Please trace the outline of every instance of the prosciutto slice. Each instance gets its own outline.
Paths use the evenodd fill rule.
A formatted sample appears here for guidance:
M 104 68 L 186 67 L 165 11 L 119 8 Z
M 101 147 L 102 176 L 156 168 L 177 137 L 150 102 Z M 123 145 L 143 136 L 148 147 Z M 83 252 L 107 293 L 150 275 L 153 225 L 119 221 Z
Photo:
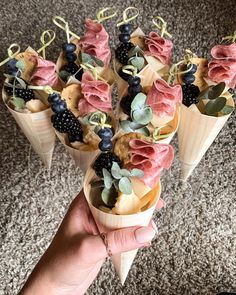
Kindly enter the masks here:
M 217 45 L 212 48 L 211 53 L 211 54 L 213 58 L 209 63 L 208 68 L 208 77 L 213 81 L 217 83 L 224 82 L 228 87 L 233 88 L 235 87 L 236 83 L 236 43 L 232 43 L 234 44 L 226 45 Z
M 159 36 L 156 32 L 150 32 L 148 36 L 146 37 L 145 38 L 145 44 L 147 45 L 147 49 L 145 52 L 146 55 L 149 55 L 154 57 L 158 59 L 161 63 L 165 65 L 169 65 L 171 60 L 172 54 L 173 45 L 172 41 L 171 41 Z
M 111 58 L 111 52 L 109 46 L 109 36 L 102 24 L 95 22 L 94 21 L 90 19 L 86 19 L 85 22 L 86 32 L 84 36 L 80 39 L 80 44 L 82 51 L 88 54 L 95 56 L 99 59 L 103 61 L 107 67 L 109 63 Z
M 85 72 L 82 77 L 81 84 L 81 91 L 83 95 L 83 97 L 79 102 L 78 109 L 82 116 L 95 111 L 98 110 L 105 112 L 107 112 L 111 111 L 112 107 L 112 101 L 110 85 L 109 84 L 105 82 L 100 80 L 96 80 L 92 77 L 90 73 L 86 72 Z
M 59 78 L 57 73 L 56 72 L 56 66 L 53 62 L 46 60 L 39 56 L 34 56 L 30 57 L 35 61 L 36 61 L 36 69 L 34 73 L 31 78 L 30 83 L 33 85 L 39 86 L 43 86 L 47 85 L 53 87 L 57 87 L 60 82 L 59 83 Z
M 178 85 L 170 86 L 165 80 L 161 79 L 157 79 L 153 84 L 147 96 L 147 98 L 146 102 L 152 109 L 154 114 L 162 118 L 166 116 L 173 116 L 176 108 L 176 104 L 182 102 L 182 89 L 180 85 Z
M 151 143 L 147 141 L 139 139 L 133 139 L 129 142 L 130 150 L 130 162 L 128 165 L 129 168 L 137 168 L 143 170 L 144 174 L 142 181 L 150 187 L 154 187 L 159 180 L 160 176 L 160 172 L 164 169 L 163 168 L 167 169 L 171 166 L 174 156 L 174 150 L 172 146 L 167 144 L 155 143 Z

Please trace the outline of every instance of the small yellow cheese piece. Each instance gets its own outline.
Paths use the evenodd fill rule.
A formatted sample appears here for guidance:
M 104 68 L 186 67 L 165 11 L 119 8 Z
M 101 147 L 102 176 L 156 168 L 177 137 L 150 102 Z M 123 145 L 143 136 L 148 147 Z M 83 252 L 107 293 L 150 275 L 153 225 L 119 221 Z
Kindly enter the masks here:
M 165 125 L 169 122 L 173 120 L 174 116 L 175 115 L 171 116 L 166 116 L 162 118 L 159 117 L 153 114 L 153 119 L 152 117 L 151 124 L 155 127 L 160 127 Z
M 113 213 L 117 214 L 122 215 L 134 214 L 140 212 L 140 199 L 135 195 L 133 191 L 132 192 L 130 195 L 126 195 L 120 192 L 118 196 L 117 201 L 114 208 L 112 209 Z
M 42 100 L 36 99 L 32 99 L 26 103 L 26 108 L 33 113 L 40 112 L 47 109 L 49 107 L 47 106 L 40 101 Z
M 140 199 L 150 191 L 151 191 L 151 188 L 144 184 L 140 179 L 133 177 L 131 178 L 130 178 L 132 186 L 133 191 L 136 196 Z

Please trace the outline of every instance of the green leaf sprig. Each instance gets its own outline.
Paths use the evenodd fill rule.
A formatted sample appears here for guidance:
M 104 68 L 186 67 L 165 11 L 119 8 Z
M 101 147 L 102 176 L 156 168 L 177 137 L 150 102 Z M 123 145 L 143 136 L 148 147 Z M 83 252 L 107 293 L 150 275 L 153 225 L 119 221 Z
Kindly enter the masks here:
M 153 113 L 151 108 L 150 106 L 146 104 L 146 100 L 147 96 L 143 93 L 138 93 L 133 100 L 131 104 L 131 111 L 130 116 L 132 120 L 133 121 L 125 120 L 124 120 L 120 122 L 122 129 L 126 132 L 136 132 L 141 133 L 147 136 L 151 135 L 147 127 L 147 126 L 151 121 L 153 117 Z
M 131 194 L 132 192 L 132 186 L 131 182 L 130 177 L 134 177 L 141 178 L 144 176 L 144 172 L 142 170 L 135 168 L 129 171 L 130 170 L 120 168 L 120 166 L 115 162 L 113 162 L 111 169 L 111 173 L 106 169 L 104 167 L 102 171 L 103 173 L 104 188 L 103 188 L 101 196 L 104 203 L 106 205 L 109 207 L 114 207 L 118 194 L 116 193 L 119 191 L 127 195 Z
M 200 101 L 199 102 L 199 107 L 201 106 L 202 109 L 204 114 L 211 116 L 218 116 L 220 112 L 222 115 L 226 115 L 230 114 L 233 110 L 234 108 L 231 106 L 227 105 L 227 98 L 223 96 L 224 91 L 225 93 L 225 88 L 226 86 L 224 82 L 222 82 L 214 86 L 210 86 L 208 87 L 200 93 L 198 97 Z
M 145 64 L 144 53 L 144 52 L 138 45 L 130 49 L 130 50 L 128 53 L 129 58 L 128 63 L 128 64 L 133 66 L 137 68 L 138 71 L 142 70 Z

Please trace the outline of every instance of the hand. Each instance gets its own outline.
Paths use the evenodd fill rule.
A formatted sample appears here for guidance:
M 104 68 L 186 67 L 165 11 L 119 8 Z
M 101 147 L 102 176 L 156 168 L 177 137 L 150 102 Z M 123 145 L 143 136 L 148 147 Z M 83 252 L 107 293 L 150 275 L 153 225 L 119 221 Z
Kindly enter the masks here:
M 73 201 L 54 238 L 52 242 L 36 266 L 25 285 L 20 293 L 22 295 L 77 295 L 84 294 L 93 281 L 96 277 L 107 255 L 107 250 L 92 216 L 85 198 L 82 191 Z M 150 223 L 150 227 L 142 227 L 138 226 L 112 231 L 107 234 L 108 245 L 113 255 L 114 254 L 148 246 L 155 235 L 156 228 L 154 223 Z M 161 199 L 156 208 L 163 208 L 164 204 Z

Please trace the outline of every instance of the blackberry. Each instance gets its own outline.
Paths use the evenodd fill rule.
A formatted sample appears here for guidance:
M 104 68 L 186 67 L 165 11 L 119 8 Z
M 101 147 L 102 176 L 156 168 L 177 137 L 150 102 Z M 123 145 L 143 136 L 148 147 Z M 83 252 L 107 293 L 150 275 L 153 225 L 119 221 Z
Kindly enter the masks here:
M 36 99 L 36 98 L 32 89 L 28 89 L 27 87 L 27 85 L 25 89 L 21 87 L 18 81 L 16 81 L 16 84 L 17 88 L 15 88 L 15 96 L 21 98 L 26 102 L 30 101 L 32 99 Z M 4 85 L 4 89 L 8 96 L 13 96 L 13 87 L 5 86 Z M 13 85 L 14 85 L 14 81 L 12 79 L 9 83 Z M 19 88 L 20 87 L 22 88 Z
M 63 111 L 56 114 L 52 115 L 51 120 L 55 129 L 61 133 L 65 133 L 81 135 L 81 139 L 82 138 L 83 132 L 82 127 L 79 121 L 78 120 L 70 110 L 67 109 Z
M 111 172 L 112 163 L 115 162 L 122 168 L 122 163 L 119 157 L 113 153 L 111 152 L 105 152 L 107 153 L 102 153 L 98 156 L 93 165 L 93 169 L 94 169 L 98 177 L 103 177 L 102 169 L 104 168 Z
M 183 97 L 183 104 L 187 106 L 188 107 L 192 104 L 197 104 L 199 102 L 198 97 L 198 96 L 200 93 L 199 87 L 193 84 L 185 84 L 187 85 L 182 85 Z
M 79 69 L 78 65 L 74 63 L 68 63 L 68 64 L 64 66 L 62 70 L 63 70 L 71 74 L 72 75 L 74 75 Z
M 127 65 L 129 58 L 128 53 L 130 49 L 134 46 L 131 42 L 127 42 L 129 43 L 121 43 L 115 51 L 115 55 L 118 61 L 123 64 L 126 65 Z
M 78 141 L 83 142 L 83 134 L 82 132 L 80 133 L 72 134 L 68 134 L 69 143 L 70 142 L 72 143 Z
M 124 113 L 128 115 L 129 116 L 130 116 L 131 110 L 131 105 L 134 98 L 134 97 L 127 95 L 128 96 L 124 96 L 121 100 L 120 105 Z

